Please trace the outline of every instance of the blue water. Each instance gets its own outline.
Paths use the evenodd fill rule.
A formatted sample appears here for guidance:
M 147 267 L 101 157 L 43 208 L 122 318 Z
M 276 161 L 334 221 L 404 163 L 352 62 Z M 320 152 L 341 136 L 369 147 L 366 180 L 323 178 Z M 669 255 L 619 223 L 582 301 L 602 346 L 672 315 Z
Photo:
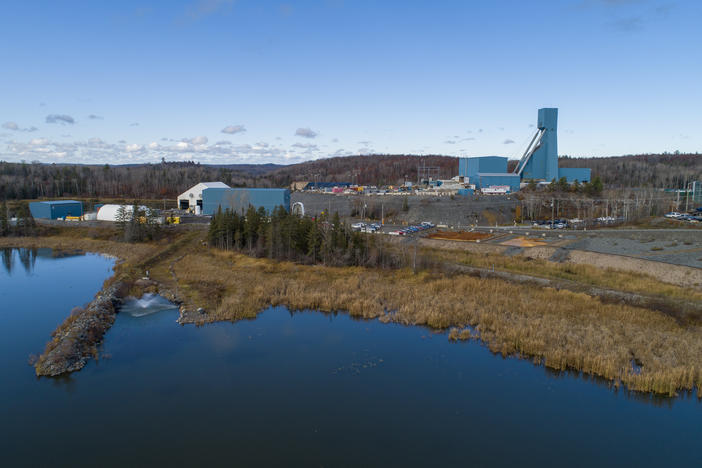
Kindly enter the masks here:
M 613 391 L 606 384 L 570 374 L 554 374 L 520 359 L 502 359 L 476 343 L 450 343 L 445 333 L 433 333 L 427 329 L 354 320 L 343 314 L 291 313 L 283 308 L 268 308 L 256 320 L 194 327 L 177 325 L 177 311 L 157 296 L 129 302 L 106 337 L 103 353 L 109 356 L 64 379 L 37 379 L 26 362 L 28 353 L 40 351 L 52 331 L 74 306 L 89 301 L 110 272 L 112 261 L 94 255 L 56 259 L 36 255 L 34 265 L 25 269 L 16 252 L 12 274 L 0 266 L 0 364 L 3 377 L 0 389 L 0 456 L 4 466 L 138 466 L 142 465 L 239 466 L 624 466 L 699 466 L 702 456 L 702 406 L 694 396 L 660 400 Z

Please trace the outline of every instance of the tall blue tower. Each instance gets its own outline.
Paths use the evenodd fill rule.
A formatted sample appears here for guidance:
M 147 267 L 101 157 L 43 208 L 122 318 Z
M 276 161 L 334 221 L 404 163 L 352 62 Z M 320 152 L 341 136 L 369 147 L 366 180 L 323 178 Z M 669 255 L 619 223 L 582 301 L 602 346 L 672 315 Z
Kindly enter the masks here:
M 557 132 L 558 108 L 542 108 L 538 110 L 537 132 L 519 163 L 516 172 L 520 175 L 522 179 L 532 179 L 549 181 L 559 178 L 557 138 Z

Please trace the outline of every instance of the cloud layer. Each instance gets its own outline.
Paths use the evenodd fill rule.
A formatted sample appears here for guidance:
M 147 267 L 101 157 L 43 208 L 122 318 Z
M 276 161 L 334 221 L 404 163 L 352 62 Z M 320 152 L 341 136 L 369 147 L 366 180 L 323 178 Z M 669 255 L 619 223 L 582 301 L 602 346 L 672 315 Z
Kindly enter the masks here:
M 25 142 L 9 140 L 4 151 L 0 150 L 0 160 L 15 161 L 29 161 L 98 164 L 157 163 L 163 158 L 170 161 L 185 161 L 194 160 L 207 164 L 250 163 L 273 163 L 288 164 L 321 157 L 317 144 L 297 143 L 288 147 L 278 144 L 272 144 L 265 142 L 258 142 L 254 144 L 234 144 L 228 141 L 219 141 L 211 145 L 206 136 L 196 136 L 179 140 L 162 139 L 163 144 L 155 141 L 147 144 L 129 142 L 122 140 L 116 143 L 109 143 L 99 138 L 93 138 L 83 141 L 66 142 L 41 138 L 35 138 Z

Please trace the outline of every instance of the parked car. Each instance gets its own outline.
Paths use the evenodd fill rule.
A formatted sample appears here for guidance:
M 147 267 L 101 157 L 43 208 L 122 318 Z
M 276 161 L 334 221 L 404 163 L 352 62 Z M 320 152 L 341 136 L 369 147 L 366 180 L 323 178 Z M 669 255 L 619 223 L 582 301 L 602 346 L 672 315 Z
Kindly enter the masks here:
M 663 215 L 667 218 L 670 218 L 677 219 L 683 216 L 681 213 L 677 212 L 670 212 Z

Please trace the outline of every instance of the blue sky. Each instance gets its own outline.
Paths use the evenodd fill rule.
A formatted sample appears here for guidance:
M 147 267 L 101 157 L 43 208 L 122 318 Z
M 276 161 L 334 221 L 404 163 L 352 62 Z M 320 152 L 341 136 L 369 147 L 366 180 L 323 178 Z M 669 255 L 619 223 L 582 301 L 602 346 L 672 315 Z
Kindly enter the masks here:
M 655 0 L 456 1 L 360 1 L 330 0 L 287 2 L 207 0 L 150 2 L 125 0 L 117 2 L 3 2 L 0 15 L 0 160 L 14 161 L 118 163 L 192 159 L 204 163 L 290 163 L 336 155 L 378 153 L 520 156 L 532 135 L 538 107 L 559 107 L 559 154 L 598 156 L 667 151 L 702 152 L 702 39 L 699 30 L 702 2 Z

